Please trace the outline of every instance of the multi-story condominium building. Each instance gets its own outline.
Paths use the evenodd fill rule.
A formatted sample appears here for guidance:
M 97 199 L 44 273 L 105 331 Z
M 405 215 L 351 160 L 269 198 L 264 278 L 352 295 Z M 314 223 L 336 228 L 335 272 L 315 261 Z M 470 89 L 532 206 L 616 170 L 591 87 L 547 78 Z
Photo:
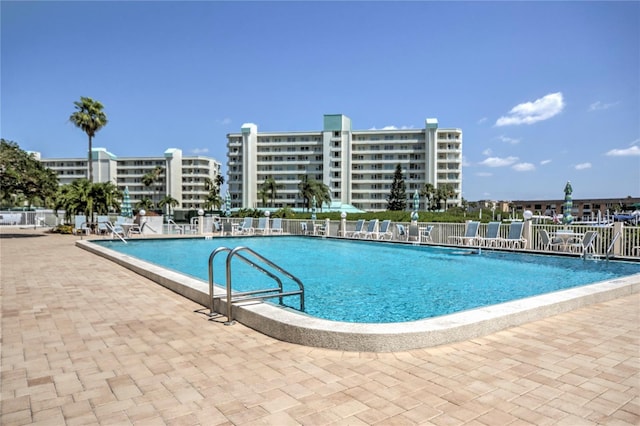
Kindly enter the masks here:
M 200 156 L 183 156 L 182 150 L 173 148 L 167 149 L 163 156 L 153 157 L 126 157 L 118 158 L 104 148 L 94 148 L 92 152 L 93 170 L 93 182 L 113 182 L 121 191 L 128 187 L 133 205 L 145 198 L 150 198 L 155 204 L 166 195 L 170 195 L 181 203 L 175 210 L 190 210 L 202 208 L 210 192 L 204 187 L 207 178 L 214 182 L 217 176 L 221 174 L 221 163 L 212 158 Z M 87 177 L 87 158 L 57 158 L 41 159 L 40 154 L 36 152 L 35 156 L 42 164 L 56 172 L 61 185 L 70 183 L 78 179 Z M 143 184 L 142 177 L 155 169 L 159 166 L 162 170 L 153 186 L 148 187 Z
M 233 208 L 265 208 L 259 196 L 260 188 L 267 178 L 273 178 L 279 188 L 273 201 L 275 207 L 303 208 L 304 201 L 300 194 L 299 183 L 306 177 L 323 183 L 329 187 L 333 205 L 351 205 L 365 211 L 380 211 L 386 209 L 395 169 L 397 164 L 401 165 L 407 189 L 407 209 L 411 208 L 413 191 L 422 189 L 428 182 L 437 188 L 449 183 L 456 195 L 447 201 L 448 206 L 461 205 L 462 165 L 462 130 L 453 128 L 439 129 L 437 119 L 426 119 L 424 129 L 351 130 L 351 119 L 343 115 L 324 115 L 324 126 L 322 131 L 296 132 L 259 132 L 256 125 L 249 123 L 241 126 L 241 133 L 228 133 L 228 183 Z M 422 199 L 421 210 L 426 207 Z M 267 204 L 271 207 L 272 199 Z

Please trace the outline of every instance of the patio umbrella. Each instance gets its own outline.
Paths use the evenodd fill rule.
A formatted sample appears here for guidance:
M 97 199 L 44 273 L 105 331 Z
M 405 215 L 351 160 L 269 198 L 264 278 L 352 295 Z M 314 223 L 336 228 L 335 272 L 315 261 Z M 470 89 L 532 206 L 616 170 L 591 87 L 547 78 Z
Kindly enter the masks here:
M 413 207 L 412 220 L 413 220 L 417 221 L 418 217 L 418 213 L 420 201 L 420 196 L 418 190 L 415 190 L 413 197 Z
M 312 220 L 316 220 L 316 211 L 317 203 L 315 195 L 312 198 L 312 213 L 311 218 Z
M 231 216 L 231 197 L 229 191 L 226 192 L 225 201 L 225 216 L 227 217 Z
M 572 187 L 569 180 L 564 189 L 565 196 L 564 201 L 564 208 L 562 220 L 562 224 L 571 224 L 574 219 L 571 214 L 572 208 Z
M 124 191 L 123 196 L 123 201 L 121 207 L 121 216 L 128 218 L 130 218 L 133 216 L 132 212 L 132 208 L 130 198 L 130 194 L 127 186 Z

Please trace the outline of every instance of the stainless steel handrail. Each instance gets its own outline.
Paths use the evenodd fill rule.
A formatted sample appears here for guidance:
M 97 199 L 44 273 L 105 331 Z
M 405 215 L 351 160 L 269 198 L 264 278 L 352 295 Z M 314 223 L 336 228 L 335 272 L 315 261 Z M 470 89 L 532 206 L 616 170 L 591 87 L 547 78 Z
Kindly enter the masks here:
M 227 306 L 227 320 L 226 325 L 230 325 L 234 323 L 232 317 L 232 302 L 237 301 L 260 300 L 277 297 L 282 305 L 284 296 L 300 295 L 300 310 L 304 312 L 304 284 L 296 277 L 271 261 L 248 247 L 239 247 L 232 249 L 225 247 L 219 247 L 210 254 L 208 263 L 209 271 L 209 292 L 211 304 L 210 307 L 210 316 L 214 315 L 214 273 L 213 260 L 218 253 L 225 252 L 229 252 L 226 261 L 226 284 Z M 276 281 L 279 286 L 276 288 L 255 290 L 243 292 L 237 292 L 232 295 L 232 280 L 231 261 L 233 257 L 237 257 L 252 267 L 258 270 Z M 287 277 L 297 283 L 299 290 L 284 292 L 281 279 L 276 275 L 242 254 L 241 251 L 247 251 L 258 259 Z

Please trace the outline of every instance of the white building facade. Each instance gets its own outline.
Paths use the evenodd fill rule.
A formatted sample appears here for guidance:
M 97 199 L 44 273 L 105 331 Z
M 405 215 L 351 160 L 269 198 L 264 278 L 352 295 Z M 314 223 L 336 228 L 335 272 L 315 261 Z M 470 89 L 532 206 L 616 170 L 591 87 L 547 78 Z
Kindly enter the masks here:
M 92 152 L 93 170 L 93 182 L 112 182 L 121 190 L 128 188 L 133 206 L 144 198 L 149 198 L 157 205 L 158 201 L 168 195 L 178 200 L 180 204 L 174 210 L 196 210 L 203 207 L 209 193 L 205 186 L 207 178 L 214 182 L 221 173 L 221 163 L 210 157 L 196 156 L 183 156 L 181 149 L 171 148 L 166 150 L 163 156 L 155 157 L 126 157 L 118 158 L 104 148 L 94 148 Z M 56 172 L 59 179 L 60 185 L 68 184 L 78 179 L 87 178 L 87 158 L 57 158 L 41 159 L 39 153 L 33 153 L 42 164 Z M 157 167 L 163 168 L 157 180 L 150 188 L 141 183 L 144 175 L 153 171 Z
M 407 190 L 407 209 L 411 208 L 414 190 L 423 190 L 424 185 L 430 183 L 437 188 L 448 183 L 455 190 L 455 196 L 446 201 L 448 206 L 460 205 L 462 188 L 462 129 L 439 129 L 437 119 L 426 119 L 424 129 L 352 130 L 350 119 L 342 114 L 324 116 L 323 131 L 299 132 L 271 132 L 259 133 L 256 125 L 249 123 L 242 126 L 240 133 L 227 134 L 228 162 L 228 176 L 227 180 L 233 208 L 258 208 L 265 207 L 258 195 L 262 184 L 269 178 L 273 178 L 278 186 L 273 206 L 277 208 L 286 207 L 301 208 L 304 202 L 300 194 L 299 184 L 306 177 L 324 183 L 330 190 L 332 205 L 348 204 L 365 211 L 381 211 L 386 210 L 396 165 L 400 163 Z M 420 209 L 427 208 L 423 198 Z M 266 203 L 271 207 L 272 199 Z

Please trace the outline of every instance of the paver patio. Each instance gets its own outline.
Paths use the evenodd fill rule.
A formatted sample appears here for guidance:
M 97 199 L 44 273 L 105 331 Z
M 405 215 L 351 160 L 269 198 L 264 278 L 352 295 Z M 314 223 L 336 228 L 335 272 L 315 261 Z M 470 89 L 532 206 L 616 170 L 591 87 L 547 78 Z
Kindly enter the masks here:
M 1 330 L 1 425 L 40 424 L 60 425 L 113 424 L 292 425 L 412 425 L 416 424 L 457 425 L 555 424 L 560 425 L 640 425 L 640 294 L 595 305 L 472 340 L 432 348 L 392 353 L 355 353 L 305 347 L 274 340 L 239 324 L 229 327 L 194 312 L 201 307 L 132 272 L 74 246 L 77 237 L 47 234 L 40 230 L 8 228 L 0 230 Z

